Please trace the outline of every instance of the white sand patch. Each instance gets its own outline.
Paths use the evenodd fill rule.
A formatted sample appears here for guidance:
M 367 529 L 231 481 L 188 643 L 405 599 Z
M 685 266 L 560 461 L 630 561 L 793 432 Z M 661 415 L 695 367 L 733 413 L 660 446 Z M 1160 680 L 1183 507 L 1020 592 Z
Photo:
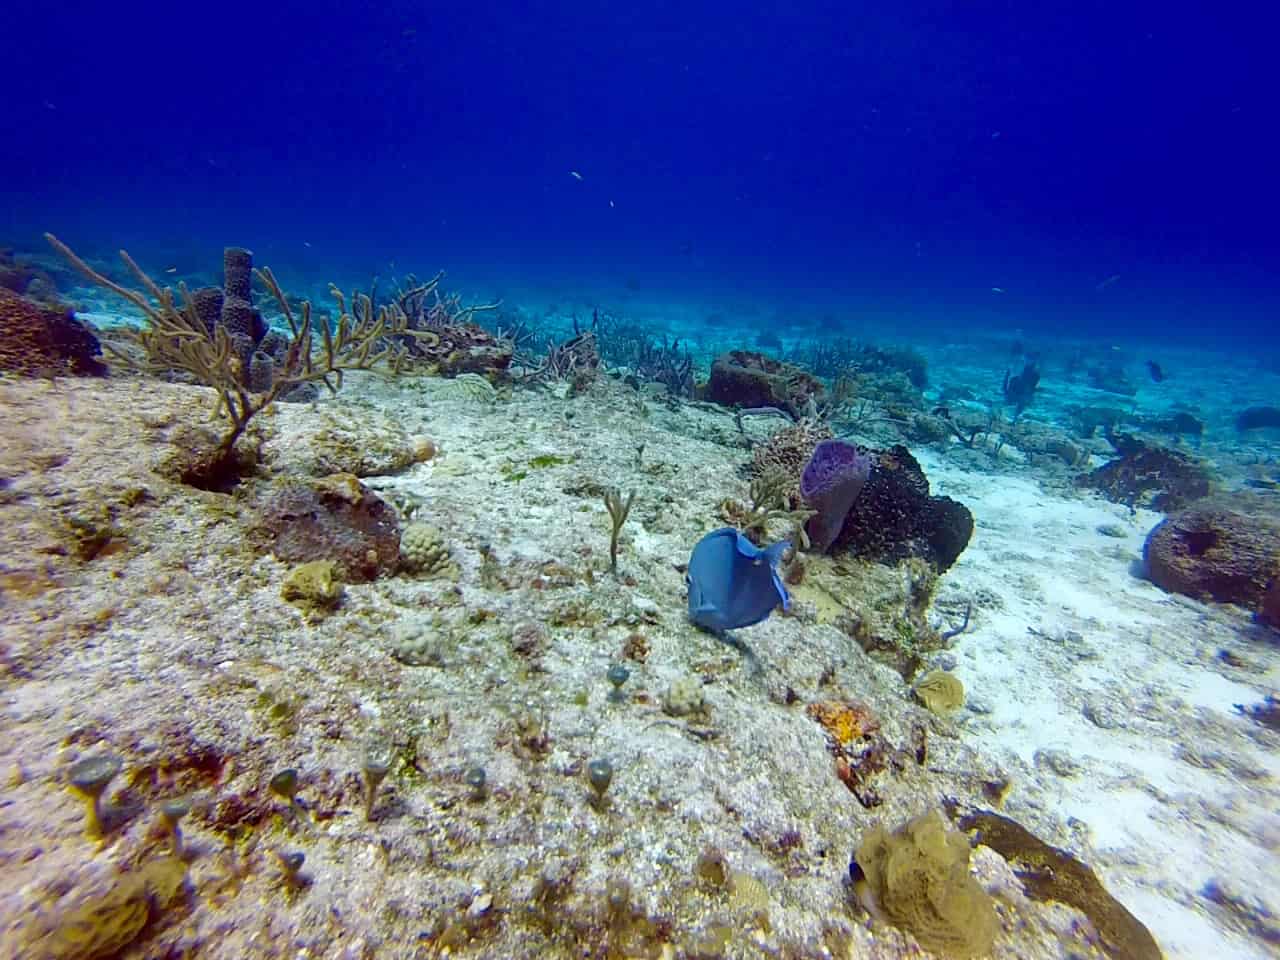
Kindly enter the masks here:
M 972 543 L 948 577 L 947 594 L 975 597 L 975 623 L 956 643 L 959 675 L 984 712 L 964 724 L 974 744 L 1028 767 L 1032 782 L 1016 785 L 1008 803 L 1014 817 L 1025 803 L 1082 826 L 1104 882 L 1154 933 L 1169 957 L 1263 957 L 1259 943 L 1227 934 L 1209 919 L 1205 887 L 1211 880 L 1256 890 L 1260 878 L 1280 875 L 1275 837 L 1280 830 L 1279 759 L 1252 739 L 1257 728 L 1232 705 L 1257 702 L 1273 685 L 1280 647 L 1257 642 L 1243 613 L 1219 610 L 1168 596 L 1138 576 L 1143 538 L 1161 517 L 1141 510 L 1136 514 L 1094 498 L 1069 499 L 1046 493 L 1030 480 L 1012 476 L 982 484 L 940 456 L 926 453 L 920 457 L 936 494 L 958 493 L 979 519 Z M 1242 649 L 1259 667 L 1254 673 L 1235 671 L 1215 659 L 1218 649 Z M 1102 524 L 1122 529 L 1122 538 L 1099 533 Z

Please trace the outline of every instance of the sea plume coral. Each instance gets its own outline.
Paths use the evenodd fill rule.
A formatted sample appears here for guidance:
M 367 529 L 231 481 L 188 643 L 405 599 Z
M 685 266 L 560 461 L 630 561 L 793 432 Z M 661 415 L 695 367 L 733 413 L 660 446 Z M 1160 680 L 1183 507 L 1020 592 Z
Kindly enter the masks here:
M 395 303 L 374 310 L 371 299 L 356 295 L 349 308 L 342 292 L 331 286 L 340 310 L 336 325 L 313 324 L 310 302 L 302 301 L 297 316 L 269 268 L 253 272 L 275 299 L 290 331 L 278 365 L 258 393 L 243 359 L 253 344 L 242 342 L 243 328 L 254 326 L 251 316 L 246 316 L 249 276 L 245 250 L 229 258 L 228 285 L 216 323 L 210 323 L 212 304 L 203 302 L 180 285 L 177 298 L 172 290 L 159 287 L 124 250 L 119 255 L 145 292 L 128 289 L 98 273 L 51 233 L 45 239 L 86 278 L 131 302 L 144 314 L 146 322 L 139 329 L 121 329 L 120 336 L 140 351 L 141 360 L 108 345 L 108 349 L 123 361 L 151 372 L 181 370 L 218 393 L 217 414 L 231 421 L 206 469 L 212 475 L 233 460 L 233 447 L 253 417 L 290 390 L 306 384 L 321 383 L 336 392 L 346 371 L 380 369 L 396 374 L 409 362 L 403 338 L 434 338 L 434 334 L 409 330 L 406 314 Z M 318 350 L 313 335 L 321 335 Z

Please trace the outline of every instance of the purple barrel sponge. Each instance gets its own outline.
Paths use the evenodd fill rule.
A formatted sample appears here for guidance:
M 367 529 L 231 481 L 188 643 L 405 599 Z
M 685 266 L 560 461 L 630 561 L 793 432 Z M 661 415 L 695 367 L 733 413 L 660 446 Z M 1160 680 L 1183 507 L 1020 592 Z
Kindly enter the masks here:
M 818 444 L 803 471 L 800 484 L 801 495 L 810 508 L 818 512 L 807 521 L 806 530 L 812 550 L 824 554 L 836 539 L 853 504 L 868 479 L 871 466 L 871 457 L 854 445 L 840 440 L 824 440 Z

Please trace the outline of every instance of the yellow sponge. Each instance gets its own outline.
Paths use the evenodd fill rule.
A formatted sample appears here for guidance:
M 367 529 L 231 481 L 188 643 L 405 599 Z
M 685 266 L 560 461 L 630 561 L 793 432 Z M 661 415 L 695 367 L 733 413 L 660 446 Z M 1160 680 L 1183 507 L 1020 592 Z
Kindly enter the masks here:
M 993 900 L 969 874 L 969 843 L 963 835 L 951 829 L 936 809 L 910 821 L 892 833 L 877 825 L 864 838 L 855 856 L 877 908 L 891 923 L 913 934 L 922 946 L 945 957 L 960 960 L 990 954 L 998 926 Z

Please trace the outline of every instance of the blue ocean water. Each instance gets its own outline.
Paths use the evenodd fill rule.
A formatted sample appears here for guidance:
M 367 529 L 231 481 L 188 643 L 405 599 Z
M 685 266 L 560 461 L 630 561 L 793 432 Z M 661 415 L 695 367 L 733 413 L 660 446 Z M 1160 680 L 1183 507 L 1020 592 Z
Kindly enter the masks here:
M 1275 864 L 1280 596 L 1280 257 L 1273 31 L 1255 8 L 1156 3 L 498 2 L 8 3 L 0 11 L 6 136 L 0 139 L 0 288 L 0 305 L 65 297 L 111 349 L 112 380 L 54 381 L 41 348 L 100 345 L 61 311 L 7 314 L 0 426 L 0 673 L 23 693 L 4 697 L 6 801 L 0 804 L 0 943 L 110 857 L 137 868 L 156 846 L 134 800 L 182 800 L 157 756 L 189 757 L 211 804 L 193 812 L 193 856 L 150 861 L 193 876 L 189 923 L 151 914 L 135 953 L 245 956 L 283 944 L 315 956 L 399 955 L 546 956 L 575 937 L 617 955 L 715 956 L 731 889 L 744 950 L 831 957 L 838 924 L 890 951 L 854 836 L 960 788 L 1097 860 L 1107 884 L 1174 957 L 1269 956 L 1276 940 Z M 355 370 L 387 337 L 323 356 L 286 329 L 239 246 L 296 294 L 328 306 L 327 283 L 381 293 L 440 270 L 463 304 L 502 301 L 489 328 L 527 320 L 539 336 L 510 344 L 412 310 L 423 349 L 406 381 L 356 377 L 329 409 L 309 360 Z M 129 303 L 73 274 L 42 239 L 48 230 L 113 277 L 123 247 L 160 283 L 205 288 L 202 334 L 168 332 L 131 357 L 165 385 L 130 372 Z M 54 800 L 82 757 L 113 755 L 131 771 L 113 839 L 87 856 Z M 318 515 L 301 496 L 376 505 L 381 550 L 342 549 L 360 576 L 345 596 L 320 533 L 293 554 L 277 526 Z M 1077 954 L 1116 932 L 1023 910 L 1020 894 L 1001 908 L 1003 935 Z M 922 689 L 952 673 L 971 687 L 960 719 L 935 718 Z M 525 908 L 574 917 L 565 860 L 607 896 L 560 929 Z M 722 872 L 717 899 L 659 900 L 677 862 L 684 881 Z M 632 910 L 631 885 L 669 913 L 710 926 L 673 932 Z M 849 723 L 844 739 L 793 734 L 802 715 Z M 218 387 L 223 406 L 197 423 L 190 380 Z M 721 390 L 707 381 L 713 358 L 737 347 L 771 354 L 722 364 Z M 817 954 L 780 947 L 793 924 L 824 940 Z M 910 556 L 899 595 L 873 579 Z M 809 369 L 757 375 L 779 356 Z M 568 339 L 599 311 L 599 338 Z M 656 949 L 624 952 L 623 933 Z
M 7 4 L 6 137 L 0 148 L 0 239 L 19 249 L 40 249 L 44 229 L 95 255 L 126 247 L 151 267 L 215 271 L 223 245 L 244 244 L 295 286 L 448 269 L 452 285 L 480 296 L 580 296 L 584 301 L 697 303 L 700 310 L 754 311 L 762 324 L 872 325 L 943 334 L 965 326 L 1093 335 L 1270 342 L 1280 300 L 1280 215 L 1267 34 L 1247 11 L 1184 4 L 838 3 L 409 3 L 44 4 L 21 0 Z

